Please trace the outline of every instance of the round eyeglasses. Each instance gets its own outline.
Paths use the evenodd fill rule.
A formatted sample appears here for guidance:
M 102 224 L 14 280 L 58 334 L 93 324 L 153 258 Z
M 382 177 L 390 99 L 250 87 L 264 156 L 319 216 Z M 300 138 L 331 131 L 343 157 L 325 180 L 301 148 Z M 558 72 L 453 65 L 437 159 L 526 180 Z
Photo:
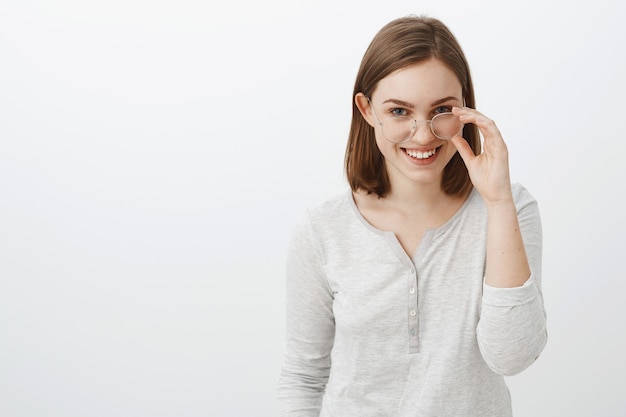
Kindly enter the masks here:
M 430 128 L 434 136 L 443 140 L 449 140 L 461 133 L 464 125 L 457 116 L 450 112 L 445 112 L 437 114 L 430 120 L 416 120 L 409 117 L 410 116 L 394 115 L 390 116 L 381 121 L 372 105 L 372 109 L 382 129 L 383 136 L 390 142 L 398 144 L 408 141 L 413 137 L 417 129 L 417 123 L 429 123 Z

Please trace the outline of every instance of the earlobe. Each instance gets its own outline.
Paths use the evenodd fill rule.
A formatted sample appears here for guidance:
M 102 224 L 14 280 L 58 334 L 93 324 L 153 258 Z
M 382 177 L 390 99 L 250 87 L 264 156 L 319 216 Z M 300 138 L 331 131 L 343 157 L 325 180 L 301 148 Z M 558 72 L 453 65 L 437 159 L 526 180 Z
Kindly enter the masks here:
M 372 114 L 371 104 L 370 100 L 362 93 L 360 92 L 355 95 L 355 103 L 358 109 L 362 116 L 365 120 L 370 126 L 375 127 L 375 126 Z

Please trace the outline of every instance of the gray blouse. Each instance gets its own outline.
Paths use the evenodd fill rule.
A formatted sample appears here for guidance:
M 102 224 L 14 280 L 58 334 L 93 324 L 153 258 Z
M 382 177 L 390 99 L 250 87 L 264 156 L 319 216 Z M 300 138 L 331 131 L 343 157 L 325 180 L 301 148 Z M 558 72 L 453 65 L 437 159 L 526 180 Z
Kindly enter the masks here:
M 373 228 L 360 213 L 349 191 L 307 211 L 294 231 L 287 256 L 286 277 L 286 340 L 283 365 L 278 386 L 278 405 L 281 416 L 360 417 L 511 416 L 511 400 L 503 376 L 518 373 L 534 362 L 546 344 L 546 319 L 541 291 L 541 262 L 542 232 L 537 202 L 523 186 L 514 183 L 513 190 L 520 225 L 532 273 L 524 285 L 516 288 L 494 288 L 484 284 L 486 245 L 487 211 L 481 196 L 474 189 L 459 211 L 442 227 L 426 232 L 412 258 L 407 255 L 393 233 Z

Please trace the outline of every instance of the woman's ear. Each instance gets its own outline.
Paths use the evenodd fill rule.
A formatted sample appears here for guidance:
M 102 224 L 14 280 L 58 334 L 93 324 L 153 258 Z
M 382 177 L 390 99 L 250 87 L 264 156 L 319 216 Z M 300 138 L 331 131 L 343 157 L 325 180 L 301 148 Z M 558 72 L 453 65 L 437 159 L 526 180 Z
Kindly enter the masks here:
M 360 92 L 355 95 L 355 103 L 358 109 L 362 116 L 370 126 L 375 127 L 375 121 L 374 117 L 375 117 L 372 113 L 372 109 L 370 100 L 362 93 Z

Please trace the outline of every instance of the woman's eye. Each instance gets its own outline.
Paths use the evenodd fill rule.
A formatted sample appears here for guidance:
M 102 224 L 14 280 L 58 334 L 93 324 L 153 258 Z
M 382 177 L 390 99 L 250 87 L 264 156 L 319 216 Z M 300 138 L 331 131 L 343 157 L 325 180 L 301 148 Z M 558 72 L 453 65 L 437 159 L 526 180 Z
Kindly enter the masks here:
M 399 108 L 395 108 L 391 110 L 391 114 L 394 116 L 398 117 L 402 117 L 407 116 L 407 112 L 406 109 Z
M 436 108 L 434 112 L 437 114 L 449 112 L 453 111 L 452 110 L 452 106 L 440 106 Z

